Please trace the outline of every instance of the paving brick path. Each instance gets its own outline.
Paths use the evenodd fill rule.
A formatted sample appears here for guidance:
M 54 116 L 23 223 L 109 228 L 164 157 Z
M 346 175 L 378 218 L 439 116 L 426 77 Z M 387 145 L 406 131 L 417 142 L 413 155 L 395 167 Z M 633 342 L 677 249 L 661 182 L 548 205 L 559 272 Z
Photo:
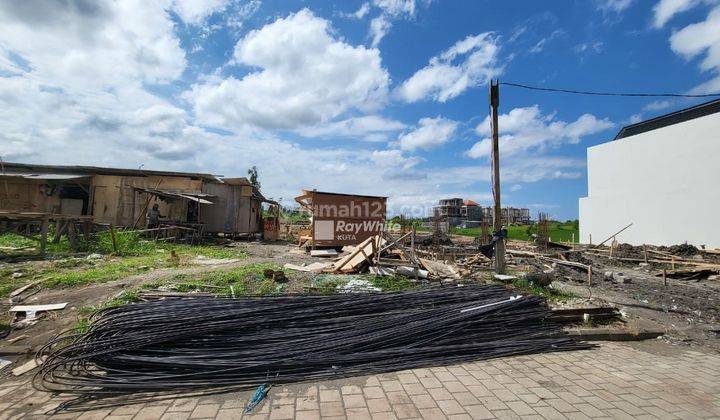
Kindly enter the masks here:
M 159 401 L 84 412 L 55 415 L 50 418 L 111 419 L 375 419 L 479 419 L 504 418 L 545 419 L 635 419 L 654 418 L 669 419 L 720 418 L 720 355 L 673 347 L 661 342 L 638 344 L 606 343 L 594 350 L 514 357 L 438 368 L 418 369 L 389 374 L 272 388 L 269 399 L 253 413 L 242 415 L 243 407 L 251 392 L 236 392 L 210 396 Z M 47 418 L 44 413 L 58 405 L 59 399 L 32 389 L 26 381 L 0 384 L 0 419 Z

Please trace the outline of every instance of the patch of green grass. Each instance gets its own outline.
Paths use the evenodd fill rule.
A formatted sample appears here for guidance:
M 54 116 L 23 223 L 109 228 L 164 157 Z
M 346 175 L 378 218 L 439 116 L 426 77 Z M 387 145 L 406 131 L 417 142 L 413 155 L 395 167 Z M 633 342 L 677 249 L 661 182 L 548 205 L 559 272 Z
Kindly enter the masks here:
M 401 291 L 409 289 L 413 287 L 414 285 L 410 280 L 405 277 L 399 276 L 380 276 L 378 277 L 373 277 L 370 281 L 374 286 L 379 288 L 383 291 Z
M 155 288 L 172 285 L 173 290 L 180 292 L 203 291 L 229 296 L 264 295 L 275 294 L 282 290 L 282 285 L 270 279 L 264 278 L 263 274 L 265 270 L 282 271 L 282 267 L 276 264 L 264 263 L 255 263 L 236 267 L 226 270 L 216 270 L 198 274 L 179 274 L 164 282 L 157 282 L 145 285 L 146 288 Z
M 90 320 L 91 315 L 101 310 L 123 306 L 128 304 L 135 303 L 140 301 L 137 289 L 136 290 L 125 291 L 118 296 L 112 298 L 96 306 L 88 306 L 82 307 L 78 310 L 79 314 L 74 330 L 78 333 L 83 334 L 89 330 Z
M 26 247 L 36 247 L 38 244 L 38 242 L 28 238 L 18 235 L 10 233 L 7 233 L 0 235 L 0 246 L 7 247 L 17 248 Z
M 157 242 L 143 239 L 133 234 L 128 236 L 133 240 L 118 240 L 118 253 L 102 259 L 90 260 L 83 258 L 71 258 L 55 261 L 47 264 L 30 266 L 9 266 L 0 268 L 0 297 L 4 297 L 16 288 L 33 281 L 46 278 L 41 287 L 68 287 L 112 281 L 139 274 L 147 270 L 187 265 L 194 257 L 203 256 L 208 258 L 237 259 L 246 258 L 248 254 L 243 249 L 206 246 L 195 246 Z M 100 234 L 95 250 L 105 254 L 112 249 L 111 241 Z M 0 235 L 5 242 L 19 244 L 13 241 L 17 238 L 9 238 L 5 235 Z M 18 271 L 23 272 L 23 277 L 13 278 L 12 274 Z M 243 269 L 252 271 L 252 267 L 239 269 L 238 275 L 244 275 Z M 124 236 L 119 234 L 117 238 Z M 174 251 L 176 257 L 172 257 Z
M 314 287 L 313 291 L 320 294 L 327 295 L 337 293 L 337 289 L 347 284 L 349 280 L 339 277 L 337 278 L 331 278 L 323 279 L 320 281 L 313 281 L 313 287 Z
M 78 312 L 82 315 L 88 316 L 100 310 L 118 307 L 126 305 L 131 303 L 140 302 L 138 290 L 130 290 L 123 292 L 118 296 L 112 298 L 96 306 L 87 306 L 80 308 Z
M 84 317 L 80 318 L 78 318 L 78 319 L 75 326 L 74 327 L 75 332 L 79 334 L 84 334 L 88 332 L 89 330 L 89 325 L 90 323 L 88 318 Z
M 133 275 L 139 274 L 153 267 L 166 267 L 171 263 L 166 260 L 150 257 L 132 257 L 109 262 L 101 262 L 91 268 L 64 270 L 56 270 L 42 273 L 49 278 L 43 282 L 43 286 L 48 287 L 68 287 L 112 281 Z
M 77 249 L 72 249 L 66 237 L 62 237 L 59 243 L 48 242 L 46 252 L 51 255 L 66 255 L 75 252 L 81 252 L 105 254 L 112 254 L 118 256 L 143 256 L 152 255 L 164 251 L 169 252 L 174 250 L 178 253 L 195 256 L 203 255 L 209 258 L 243 258 L 248 254 L 241 249 L 199 245 L 194 246 L 159 242 L 142 236 L 137 232 L 119 230 L 115 231 L 115 247 L 113 247 L 112 234 L 108 231 L 103 231 L 91 236 L 90 240 L 86 242 L 81 235 Z M 0 239 L 0 246 L 17 248 L 29 246 L 37 248 L 39 245 L 37 241 L 13 234 L 1 234 Z M 52 238 L 52 232 L 47 237 Z

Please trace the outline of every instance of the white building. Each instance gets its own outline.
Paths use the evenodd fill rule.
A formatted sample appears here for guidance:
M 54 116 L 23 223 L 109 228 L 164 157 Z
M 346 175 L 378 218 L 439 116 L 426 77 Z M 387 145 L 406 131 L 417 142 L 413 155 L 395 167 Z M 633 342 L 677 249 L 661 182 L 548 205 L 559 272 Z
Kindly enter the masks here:
M 674 245 L 687 242 L 697 246 L 704 245 L 709 248 L 720 248 L 720 100 L 716 100 L 625 127 L 619 133 L 613 141 L 588 148 L 588 197 L 580 198 L 579 207 L 581 242 L 597 244 L 632 222 L 630 227 L 616 237 L 619 242 L 634 244 Z

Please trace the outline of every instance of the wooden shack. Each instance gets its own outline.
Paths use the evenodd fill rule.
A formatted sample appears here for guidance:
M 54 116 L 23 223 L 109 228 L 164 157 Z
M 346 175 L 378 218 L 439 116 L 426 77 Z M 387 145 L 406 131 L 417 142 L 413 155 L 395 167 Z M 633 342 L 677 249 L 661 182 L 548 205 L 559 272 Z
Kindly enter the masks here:
M 251 234 L 261 232 L 260 205 L 266 199 L 244 178 L 223 179 L 210 174 L 80 166 L 35 165 L 12 163 L 4 163 L 0 168 L 0 210 L 57 214 L 92 215 L 95 223 L 134 228 L 146 226 L 146 211 L 157 203 L 164 222 L 198 228 L 206 233 Z
M 346 245 L 356 245 L 368 238 L 377 235 L 385 229 L 387 197 L 320 192 L 315 190 L 303 190 L 301 195 L 295 198 L 304 210 L 309 212 L 311 216 L 311 227 L 308 239 L 312 247 L 338 247 Z
M 222 183 L 206 183 L 202 186 L 204 192 L 216 198 L 214 205 L 208 208 L 204 214 L 204 219 L 208 229 L 214 232 L 232 233 L 239 232 L 258 232 L 261 228 L 261 202 L 267 201 L 251 183 L 245 178 L 225 178 Z

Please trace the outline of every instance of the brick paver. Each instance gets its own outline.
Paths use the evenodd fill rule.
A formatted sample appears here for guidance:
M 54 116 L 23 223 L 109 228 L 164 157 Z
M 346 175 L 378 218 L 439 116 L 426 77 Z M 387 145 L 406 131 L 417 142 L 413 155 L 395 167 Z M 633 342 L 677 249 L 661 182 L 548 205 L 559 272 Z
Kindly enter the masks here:
M 720 355 L 669 346 L 660 341 L 640 344 L 606 343 L 592 350 L 513 357 L 444 367 L 421 369 L 358 378 L 274 387 L 268 399 L 251 413 L 243 414 L 243 408 L 252 392 L 235 392 L 211 396 L 168 399 L 89 411 L 54 414 L 49 418 L 86 419 L 275 419 L 486 419 L 499 418 L 554 419 L 660 418 L 665 419 L 720 418 Z M 42 418 L 66 398 L 32 390 L 29 380 L 0 383 L 0 419 Z

